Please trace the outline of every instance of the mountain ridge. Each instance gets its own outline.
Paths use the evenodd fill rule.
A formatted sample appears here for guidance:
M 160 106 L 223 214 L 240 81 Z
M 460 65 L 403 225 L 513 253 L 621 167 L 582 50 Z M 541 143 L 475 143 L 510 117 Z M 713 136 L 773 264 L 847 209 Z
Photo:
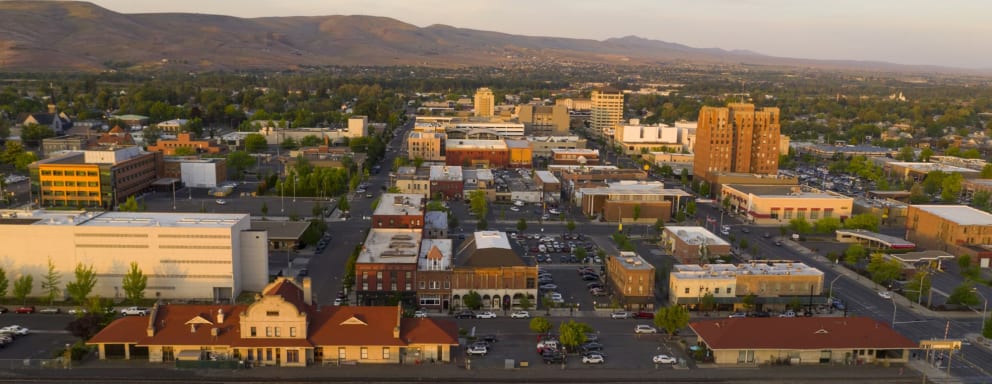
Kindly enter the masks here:
M 939 72 L 973 71 L 931 66 L 912 66 L 870 61 L 819 60 L 773 57 L 750 51 L 691 47 L 686 45 L 630 35 L 602 40 L 517 35 L 436 24 L 420 27 L 388 17 L 356 15 L 336 15 L 240 18 L 232 16 L 189 13 L 146 13 L 122 14 L 87 2 L 71 1 L 64 2 L 0 1 L 0 55 L 0 71 L 60 72 L 71 71 L 94 72 L 122 68 L 142 70 L 168 69 L 198 71 L 225 70 L 280 70 L 329 65 L 361 65 L 376 66 L 409 65 L 441 67 L 494 66 L 533 63 L 570 63 L 644 65 L 668 63 L 735 64 L 845 69 Z

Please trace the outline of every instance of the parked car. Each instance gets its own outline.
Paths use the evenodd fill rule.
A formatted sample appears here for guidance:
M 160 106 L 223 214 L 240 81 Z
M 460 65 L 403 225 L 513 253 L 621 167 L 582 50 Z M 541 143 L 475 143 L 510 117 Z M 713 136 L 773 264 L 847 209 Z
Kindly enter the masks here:
M 26 335 L 29 333 L 29 329 L 18 325 L 12 325 L 0 328 L 0 332 L 9 333 L 20 336 L 21 335 Z
M 616 311 L 618 312 L 614 312 L 610 315 L 612 319 L 626 319 L 630 317 L 629 313 L 625 311 Z
M 605 363 L 605 358 L 601 355 L 597 354 L 593 354 L 591 355 L 583 356 L 582 361 L 585 364 L 601 364 Z
M 46 307 L 39 310 L 38 313 L 53 314 L 57 314 L 61 312 L 60 308 L 54 307 Z
M 9 309 L 5 307 L 1 306 L 0 307 L 0 314 L 1 314 L 9 312 Z
M 732 318 L 743 318 L 747 317 L 747 314 L 743 312 L 736 312 L 732 313 L 727 317 Z
M 582 345 L 581 344 L 581 349 L 583 352 L 598 351 L 602 350 L 604 346 L 600 343 L 596 342 L 588 342 Z
M 221 205 L 225 205 L 227 202 L 225 200 L 221 199 L 217 199 L 216 201 L 215 199 L 216 204 Z
M 551 291 L 559 289 L 557 288 L 559 287 L 555 284 L 551 283 L 547 283 L 542 285 L 539 287 L 541 290 L 551 290 Z
M 547 350 L 547 352 L 542 354 L 542 358 L 545 364 L 562 364 L 565 360 L 565 355 L 556 351 L 552 350 Z
M 667 355 L 661 354 L 663 355 L 655 355 L 652 359 L 653 363 L 658 364 L 676 364 L 678 360 L 673 357 Z
M 653 334 L 658 333 L 658 330 L 652 326 L 643 324 L 639 324 L 637 325 L 636 325 L 634 330 L 635 334 Z
M 36 311 L 34 306 L 24 306 L 17 308 L 14 313 L 23 314 L 28 314 L 35 313 Z
M 132 306 L 133 307 L 128 307 L 121 310 L 121 316 L 145 316 L 148 314 L 148 310 L 142 307 Z
M 651 312 L 645 311 L 640 311 L 635 314 L 634 315 L 635 318 L 644 319 L 653 319 L 655 315 Z
M 885 299 L 892 299 L 892 295 L 891 292 L 885 291 L 879 291 L 878 294 L 881 297 Z
M 791 318 L 796 317 L 796 313 L 793 311 L 791 310 L 789 310 L 779 315 L 778 317 L 787 318 Z
M 67 313 L 74 315 L 81 314 L 85 314 L 89 312 L 86 308 L 76 307 L 77 308 L 72 308 L 67 311 Z
M 426 312 L 422 310 L 418 310 L 414 312 L 414 318 L 427 318 L 428 316 Z
M 467 351 L 466 350 L 467 355 L 474 356 L 483 356 L 487 355 L 488 351 L 487 347 L 483 345 L 474 345 L 470 347 L 469 347 Z
M 344 299 L 342 298 L 335 298 L 335 299 L 333 302 L 333 306 L 341 306 L 343 303 Z
M 497 317 L 496 313 L 491 311 L 486 311 L 476 314 L 475 318 L 480 319 L 493 319 Z
M 518 319 L 525 319 L 530 318 L 530 315 L 528 311 L 514 311 L 510 316 L 511 318 Z
M 455 317 L 458 319 L 468 319 L 475 318 L 475 313 L 469 310 L 465 310 L 457 313 Z

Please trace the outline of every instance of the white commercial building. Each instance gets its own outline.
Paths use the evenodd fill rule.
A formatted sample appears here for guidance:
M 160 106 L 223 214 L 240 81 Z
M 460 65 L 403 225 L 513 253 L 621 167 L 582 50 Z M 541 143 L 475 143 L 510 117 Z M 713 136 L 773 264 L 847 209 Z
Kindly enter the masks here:
M 51 211 L 21 211 L 5 210 L 0 213 L 0 264 L 11 282 L 26 274 L 32 276 L 34 283 L 30 296 L 46 296 L 41 286 L 50 260 L 61 277 L 59 299 L 65 297 L 65 284 L 74 281 L 74 270 L 78 263 L 92 268 L 96 275 L 96 283 L 91 295 L 107 298 L 124 298 L 122 280 L 134 261 L 148 279 L 144 297 L 149 298 L 231 301 L 244 291 L 260 291 L 268 282 L 267 231 L 252 230 L 248 214 Z

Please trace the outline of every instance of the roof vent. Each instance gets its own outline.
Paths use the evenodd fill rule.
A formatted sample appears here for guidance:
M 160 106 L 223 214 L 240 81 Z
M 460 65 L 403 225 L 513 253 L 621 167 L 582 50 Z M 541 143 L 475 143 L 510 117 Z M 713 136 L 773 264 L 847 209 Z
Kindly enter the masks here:
M 825 329 L 822 328 L 815 331 L 815 334 L 827 334 L 830 332 Z

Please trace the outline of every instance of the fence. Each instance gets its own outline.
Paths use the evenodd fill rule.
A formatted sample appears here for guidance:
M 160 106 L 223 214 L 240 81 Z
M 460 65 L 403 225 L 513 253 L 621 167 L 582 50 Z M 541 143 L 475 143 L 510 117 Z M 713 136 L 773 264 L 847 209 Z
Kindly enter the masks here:
M 0 359 L 0 370 L 29 369 L 65 369 L 70 367 L 69 365 L 63 364 L 63 359 L 61 358 L 49 359 Z

